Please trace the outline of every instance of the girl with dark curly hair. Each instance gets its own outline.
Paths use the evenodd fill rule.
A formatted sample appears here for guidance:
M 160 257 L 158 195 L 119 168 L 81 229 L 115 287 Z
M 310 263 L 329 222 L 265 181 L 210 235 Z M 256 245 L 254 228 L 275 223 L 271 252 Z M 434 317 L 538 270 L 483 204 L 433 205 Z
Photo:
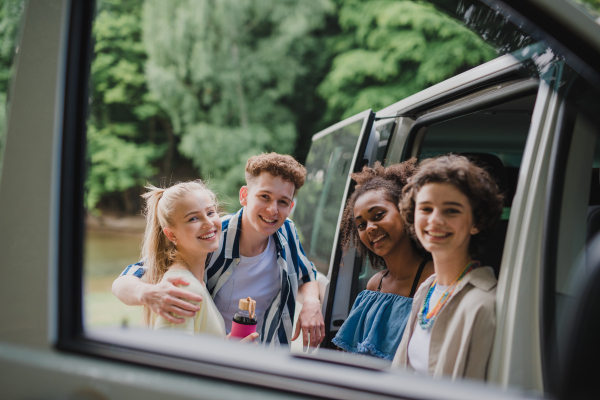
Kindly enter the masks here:
M 351 175 L 358 185 L 349 199 L 343 214 L 341 243 L 343 251 L 347 253 L 352 242 L 356 246 L 359 256 L 363 259 L 368 257 L 372 266 L 376 269 L 385 268 L 371 278 L 367 285 L 367 289 L 359 294 L 348 317 L 333 340 L 334 344 L 348 352 L 370 355 L 388 360 L 392 359 L 401 339 L 411 308 L 412 298 L 419 284 L 434 272 L 430 258 L 424 256 L 424 252 L 417 249 L 416 243 L 405 229 L 398 207 L 404 185 L 416 169 L 416 158 L 402 163 L 383 168 L 380 163 L 376 163 L 373 168 L 365 167 L 362 172 Z
M 502 211 L 503 199 L 496 184 L 488 173 L 462 156 L 449 155 L 422 161 L 418 171 L 405 187 L 400 207 L 406 226 L 432 256 L 436 274 L 429 277 L 417 291 L 409 320 L 392 365 L 435 376 L 450 376 L 454 379 L 464 377 L 485 379 L 495 331 L 495 308 L 496 280 L 492 267 L 482 267 L 474 259 L 488 235 L 499 221 Z

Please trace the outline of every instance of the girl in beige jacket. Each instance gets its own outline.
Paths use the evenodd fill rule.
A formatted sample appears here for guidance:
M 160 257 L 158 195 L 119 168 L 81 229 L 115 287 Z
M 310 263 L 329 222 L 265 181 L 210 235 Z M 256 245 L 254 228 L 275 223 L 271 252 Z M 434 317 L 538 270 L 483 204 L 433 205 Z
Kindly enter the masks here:
M 472 257 L 477 254 L 486 238 L 499 220 L 502 210 L 502 199 L 497 186 L 488 173 L 461 156 L 449 155 L 423 161 L 415 174 L 405 188 L 400 207 L 408 229 L 416 236 L 423 247 L 433 255 L 435 273 L 422 284 L 416 294 L 407 326 L 393 362 L 393 366 L 434 376 L 450 376 L 454 379 L 464 377 L 485 379 L 488 361 L 491 353 L 495 326 L 495 302 L 496 280 L 491 267 L 482 267 Z

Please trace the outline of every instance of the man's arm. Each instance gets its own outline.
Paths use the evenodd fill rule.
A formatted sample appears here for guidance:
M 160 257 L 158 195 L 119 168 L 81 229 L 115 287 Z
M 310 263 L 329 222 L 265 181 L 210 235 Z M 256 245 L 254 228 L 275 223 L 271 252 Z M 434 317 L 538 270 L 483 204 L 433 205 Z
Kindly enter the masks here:
M 321 310 L 321 303 L 319 299 L 319 284 L 315 281 L 311 281 L 303 284 L 298 288 L 298 301 L 303 304 L 296 326 L 296 331 L 292 341 L 297 339 L 301 330 L 303 335 L 303 345 L 306 349 L 310 342 L 310 347 L 316 347 L 322 342 L 325 337 L 325 326 L 323 316 Z
M 186 290 L 177 287 L 176 285 L 189 285 L 188 281 L 182 278 L 170 277 L 155 285 L 149 284 L 144 282 L 139 278 L 133 275 L 122 275 L 113 282 L 112 289 L 112 293 L 120 300 L 124 303 L 131 306 L 137 306 L 146 305 L 155 313 L 174 323 L 183 323 L 186 319 L 173 317 L 172 313 L 186 317 L 193 317 L 200 307 L 180 299 L 186 299 L 198 302 L 202 301 L 202 296 L 198 295 Z

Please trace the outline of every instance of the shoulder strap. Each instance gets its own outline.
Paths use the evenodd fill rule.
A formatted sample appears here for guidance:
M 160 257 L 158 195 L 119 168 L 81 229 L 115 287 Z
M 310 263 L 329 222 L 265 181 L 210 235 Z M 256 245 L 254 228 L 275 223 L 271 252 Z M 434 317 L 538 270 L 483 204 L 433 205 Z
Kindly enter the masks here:
M 377 292 L 380 292 L 381 290 L 382 282 L 384 277 L 385 277 L 389 274 L 389 270 L 387 270 L 385 274 L 382 277 L 380 281 L 379 285 L 377 289 Z
M 411 290 L 409 297 L 413 298 L 416 291 L 417 290 L 419 281 L 422 273 L 425 266 L 429 260 L 425 258 L 420 265 L 415 277 Z

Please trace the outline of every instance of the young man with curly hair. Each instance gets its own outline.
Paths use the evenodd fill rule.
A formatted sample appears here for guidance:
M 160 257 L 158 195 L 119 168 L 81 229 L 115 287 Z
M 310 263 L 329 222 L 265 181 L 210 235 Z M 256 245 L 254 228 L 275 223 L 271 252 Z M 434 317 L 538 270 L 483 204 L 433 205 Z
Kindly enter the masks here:
M 242 208 L 236 213 L 222 217 L 222 232 L 219 248 L 213 255 L 206 269 L 206 285 L 225 321 L 227 331 L 231 330 L 231 321 L 238 308 L 238 300 L 249 296 L 257 301 L 256 310 L 261 341 L 268 347 L 285 346 L 297 338 L 302 330 L 304 345 L 315 347 L 325 338 L 325 332 L 315 268 L 307 258 L 301 245 L 293 222 L 287 218 L 292 210 L 294 194 L 304 185 L 306 169 L 291 156 L 270 153 L 251 157 L 246 164 L 246 185 L 240 189 L 239 197 Z M 146 268 L 142 262 L 128 266 L 113 284 L 113 293 L 127 305 L 146 305 L 158 314 L 172 322 L 181 323 L 185 319 L 176 317 L 172 314 L 186 317 L 193 316 L 198 307 L 184 300 L 202 301 L 198 296 L 176 286 L 189 284 L 181 279 L 168 280 L 156 285 L 147 284 L 142 280 Z M 297 298 L 303 301 L 303 306 L 298 318 L 296 332 L 291 331 Z

